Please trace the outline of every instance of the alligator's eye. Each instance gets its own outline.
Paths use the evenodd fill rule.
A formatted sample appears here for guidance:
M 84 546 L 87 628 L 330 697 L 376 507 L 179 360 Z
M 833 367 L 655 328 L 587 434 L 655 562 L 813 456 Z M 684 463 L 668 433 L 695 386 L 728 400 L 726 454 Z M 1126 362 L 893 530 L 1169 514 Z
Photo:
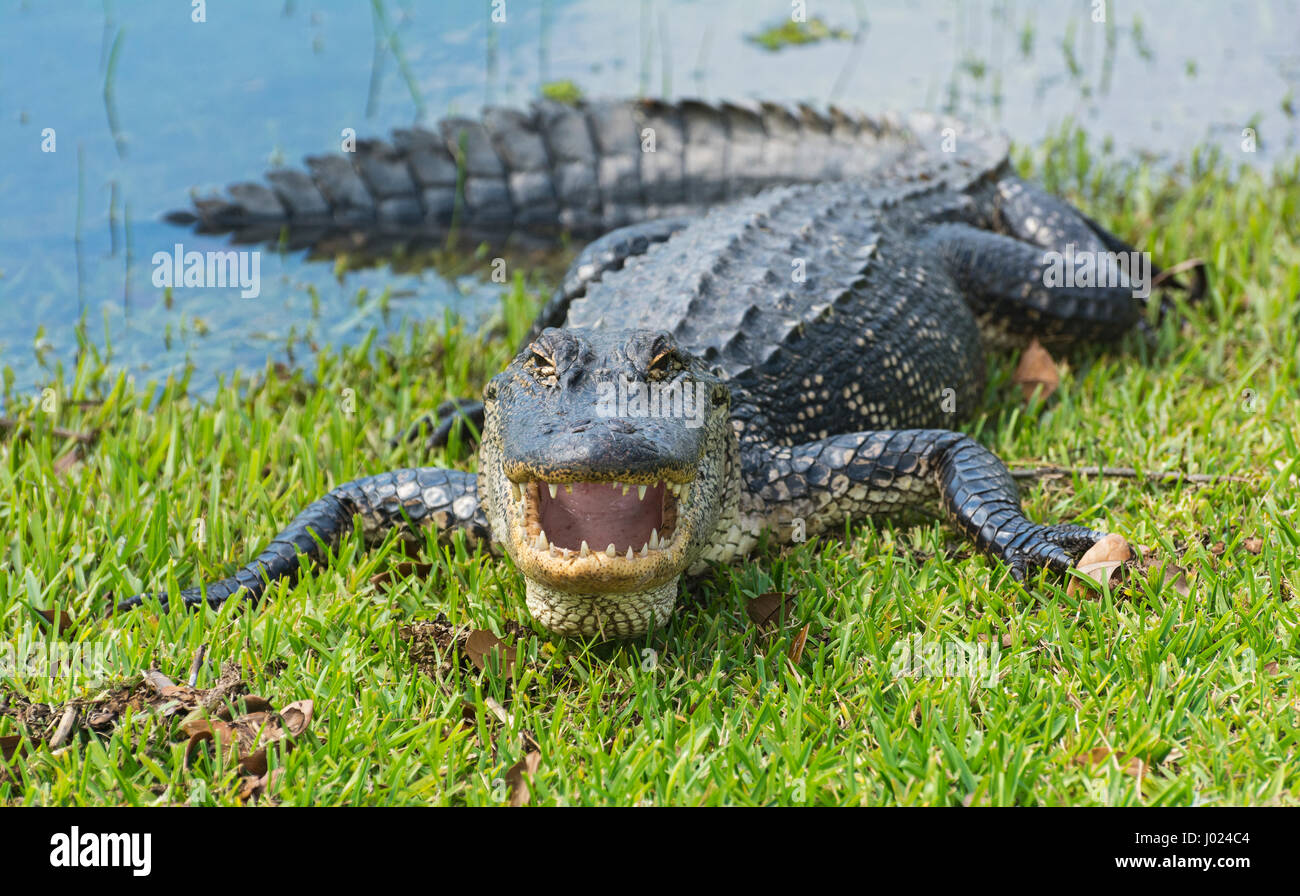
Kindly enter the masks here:
M 648 373 L 651 379 L 664 379 L 682 370 L 685 366 L 681 357 L 674 348 L 665 346 L 658 349 L 653 355 L 648 366 Z
M 547 346 L 535 343 L 530 349 L 530 355 L 524 366 L 540 381 L 546 385 L 555 385 L 556 379 L 556 365 L 552 354 Z

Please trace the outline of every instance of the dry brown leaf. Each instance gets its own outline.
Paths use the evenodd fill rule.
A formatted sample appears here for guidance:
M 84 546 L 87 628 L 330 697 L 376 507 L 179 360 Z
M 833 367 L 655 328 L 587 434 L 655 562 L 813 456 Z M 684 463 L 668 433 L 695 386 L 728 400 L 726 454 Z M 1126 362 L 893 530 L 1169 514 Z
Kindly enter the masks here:
M 87 720 L 88 727 L 98 730 L 105 730 L 111 728 L 117 718 L 117 713 L 109 710 L 102 710 L 90 714 Z
M 1045 402 L 1059 387 L 1060 378 L 1058 366 L 1052 357 L 1037 339 L 1033 339 L 1022 354 L 1017 368 L 1012 378 L 1012 382 L 1020 385 L 1026 403 L 1030 400 L 1036 391 L 1040 391 L 1041 397 Z
M 273 704 L 268 700 L 259 696 L 247 695 L 241 698 L 245 713 L 262 712 L 268 712 L 273 711 Z
M 58 632 L 65 635 L 70 635 L 75 631 L 76 625 L 71 616 L 65 611 L 58 611 L 56 617 L 56 611 L 52 609 L 39 609 L 35 612 L 41 616 L 52 629 L 57 626 Z
M 1112 759 L 1119 764 L 1124 772 L 1134 777 L 1141 778 L 1147 769 L 1147 765 L 1141 758 L 1131 757 L 1123 751 L 1115 751 L 1107 747 L 1096 747 L 1086 753 L 1075 757 L 1076 764 L 1088 766 L 1092 766 Z
M 804 625 L 800 631 L 795 637 L 791 643 L 788 651 L 788 655 L 791 661 L 797 665 L 801 660 L 805 647 L 810 627 L 810 623 Z
M 21 755 L 25 752 L 25 748 L 21 748 L 22 742 L 22 735 L 6 735 L 0 737 L 0 762 L 8 762 L 16 755 Z
M 469 633 L 466 643 L 466 652 L 474 666 L 480 670 L 486 670 L 490 661 L 505 675 L 510 675 L 514 664 L 514 652 L 508 644 L 488 630 L 475 630 Z M 488 659 L 494 652 L 497 658 L 493 660 Z
M 1263 544 L 1263 539 L 1259 537 L 1251 537 L 1244 540 L 1242 543 L 1243 548 L 1249 553 L 1253 555 L 1257 555 L 1261 553 Z
M 1270 675 L 1277 675 L 1280 671 L 1280 665 L 1276 662 L 1270 662 L 1264 665 L 1263 670 L 1266 673 Z
M 528 802 L 531 796 L 526 775 L 530 777 L 536 773 L 540 765 L 541 755 L 539 751 L 529 751 L 524 758 L 515 763 L 506 773 L 505 780 L 508 786 L 510 797 L 509 804 L 516 807 L 524 805 Z
M 766 592 L 748 601 L 746 607 L 747 615 L 756 626 L 762 628 L 770 624 L 783 624 L 784 618 L 792 614 L 797 599 L 793 593 L 775 592 Z
M 270 796 L 279 785 L 284 776 L 284 768 L 278 768 L 269 773 L 258 776 L 250 776 L 245 778 L 239 793 L 239 799 L 243 801 L 256 800 L 263 796 Z
M 167 689 L 176 687 L 175 683 L 169 678 L 158 670 L 154 669 L 150 669 L 143 674 L 144 680 L 152 686 L 161 694 Z
M 266 776 L 268 768 L 268 749 L 283 741 L 285 751 L 292 749 L 292 739 L 302 734 L 309 727 L 315 704 L 310 700 L 300 700 L 287 705 L 280 714 L 271 710 L 251 712 L 231 721 L 219 719 L 194 718 L 185 721 L 180 728 L 191 737 L 187 745 L 184 765 L 188 767 L 199 745 L 210 740 L 219 740 L 223 746 L 233 744 L 239 767 L 247 774 L 255 777 Z M 254 698 L 255 702 L 271 705 L 260 698 Z
M 465 726 L 472 729 L 476 726 L 478 717 L 476 704 L 471 701 L 462 701 L 461 723 Z
M 1009 633 L 1005 633 L 1000 636 L 999 643 L 1002 649 L 1006 649 L 1012 647 L 1013 643 L 1013 635 Z M 993 640 L 990 635 L 981 633 L 977 636 L 977 640 L 982 643 L 987 643 Z
M 264 776 L 268 773 L 269 765 L 266 746 L 240 758 L 238 764 L 241 770 L 247 775 L 258 777 Z
M 52 466 L 53 472 L 61 478 L 65 478 L 69 471 L 82 460 L 80 447 L 75 446 L 72 450 L 56 458 Z
M 296 701 L 284 707 L 279 713 L 285 730 L 291 738 L 300 736 L 310 724 L 312 718 L 314 706 L 313 701 L 308 699 Z
M 1132 552 L 1123 537 L 1116 534 L 1108 534 L 1086 551 L 1076 564 L 1077 571 L 1088 579 L 1072 576 L 1067 586 L 1067 594 L 1072 597 L 1080 596 L 1092 587 L 1099 591 L 1104 583 L 1114 584 L 1120 580 L 1124 563 L 1132 558 Z
M 1170 587 L 1174 589 L 1177 593 L 1184 597 L 1189 596 L 1191 589 L 1190 583 L 1185 570 L 1179 566 L 1171 564 L 1167 569 L 1166 574 L 1166 579 Z

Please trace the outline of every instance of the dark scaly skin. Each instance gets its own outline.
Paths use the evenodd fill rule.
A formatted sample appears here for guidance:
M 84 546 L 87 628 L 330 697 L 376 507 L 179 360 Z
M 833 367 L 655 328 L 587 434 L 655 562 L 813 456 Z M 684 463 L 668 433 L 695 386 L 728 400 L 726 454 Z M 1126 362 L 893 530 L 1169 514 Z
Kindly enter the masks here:
M 489 526 L 476 499 L 476 476 L 459 471 L 429 467 L 398 470 L 359 479 L 338 487 L 308 506 L 250 563 L 231 576 L 200 588 L 184 589 L 178 594 L 183 605 L 217 607 L 243 589 L 243 598 L 256 602 L 263 596 L 268 582 L 285 579 L 291 583 L 297 580 L 303 560 L 320 563 L 352 529 L 354 518 L 359 518 L 368 544 L 380 543 L 390 530 L 399 529 L 423 541 L 418 532 L 422 526 L 434 526 L 442 536 L 463 530 L 471 543 L 489 541 Z M 147 601 L 150 595 L 137 595 L 119 603 L 119 610 L 130 609 Z M 154 595 L 164 607 L 169 603 L 166 593 Z
M 747 557 L 764 531 L 779 539 L 830 532 L 870 515 L 941 514 L 1022 581 L 1034 566 L 1062 571 L 1101 535 L 1081 526 L 1036 524 L 1023 516 L 1015 482 L 997 457 L 952 427 L 972 412 L 983 385 L 985 347 L 1036 337 L 1066 342 L 1115 338 L 1139 320 L 1141 307 L 1128 285 L 1069 289 L 1043 286 L 1043 249 L 1124 250 L 1128 248 L 1068 205 L 1011 175 L 1002 142 L 956 126 L 958 152 L 936 151 L 944 120 L 887 121 L 774 107 L 748 112 L 729 107 L 632 101 L 567 107 L 542 102 L 527 113 L 488 112 L 483 122 L 446 121 L 433 133 L 399 132 L 394 147 L 371 143 L 353 159 L 312 160 L 312 179 L 284 171 L 271 177 L 275 188 L 232 187 L 232 199 L 198 202 L 200 225 L 253 239 L 265 224 L 303 244 L 328 233 L 409 238 L 443 229 L 459 214 L 463 225 L 491 232 L 608 232 L 582 252 L 510 366 L 488 384 L 481 401 L 444 402 L 432 441 L 441 443 L 458 413 L 481 429 L 479 476 L 431 469 L 384 474 L 341 486 L 309 508 L 252 564 L 215 586 L 183 592 L 185 602 L 218 604 L 241 589 L 255 600 L 268 580 L 297 576 L 300 559 L 320 560 L 361 517 L 369 538 L 434 522 L 441 538 L 457 530 L 510 555 L 524 577 L 530 609 L 543 625 L 563 635 L 636 637 L 668 620 L 681 576 Z M 675 518 L 656 550 L 579 554 L 539 537 L 540 490 L 596 482 L 661 491 Z M 674 386 L 704 396 L 695 418 L 600 413 L 602 389 L 617 381 L 635 386 Z M 443 477 L 434 491 L 399 486 L 393 477 Z M 656 153 L 639 152 L 646 127 L 656 131 Z
M 915 159 L 922 140 L 935 145 L 941 127 L 961 124 L 924 116 L 876 118 L 835 109 L 820 111 L 805 106 L 628 100 L 582 102 L 575 105 L 540 99 L 527 110 L 487 109 L 481 121 L 450 118 L 430 128 L 398 129 L 391 140 L 358 140 L 355 152 L 308 159 L 308 172 L 280 169 L 267 174 L 268 184 L 249 182 L 233 185 L 225 197 L 196 198 L 193 209 L 170 214 L 176 223 L 196 223 L 201 232 L 232 233 L 240 243 L 285 241 L 289 248 L 315 248 L 326 253 L 335 245 L 356 252 L 367 246 L 380 254 L 398 244 L 442 239 L 453 226 L 471 238 L 500 242 L 509 234 L 552 237 L 562 232 L 591 240 L 624 225 L 696 214 L 723 201 L 780 184 L 812 183 L 868 177 Z M 960 160 L 973 170 L 1006 165 L 1006 144 L 1000 137 L 962 128 Z M 647 128 L 655 133 L 655 152 L 641 151 Z M 960 163 L 940 157 L 944 166 Z

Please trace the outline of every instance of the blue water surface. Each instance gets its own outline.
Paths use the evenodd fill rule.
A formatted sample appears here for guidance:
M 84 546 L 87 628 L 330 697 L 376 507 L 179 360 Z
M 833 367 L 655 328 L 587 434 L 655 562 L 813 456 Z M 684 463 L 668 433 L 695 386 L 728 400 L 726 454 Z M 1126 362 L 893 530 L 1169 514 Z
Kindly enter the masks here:
M 221 376 L 275 362 L 304 363 L 322 345 L 357 343 L 373 328 L 394 332 L 406 321 L 454 312 L 476 317 L 497 308 L 503 286 L 478 276 L 396 271 L 385 265 L 337 274 L 334 265 L 294 254 L 260 253 L 261 294 L 244 299 L 237 288 L 164 291 L 153 284 L 152 258 L 157 251 L 222 249 L 225 238 L 196 235 L 162 220 L 165 211 L 186 207 L 192 187 L 203 193 L 337 147 L 344 127 L 367 136 L 492 104 L 523 105 L 546 83 L 569 78 L 589 96 L 649 95 L 829 101 L 860 109 L 939 108 L 1003 128 L 1017 140 L 1033 142 L 1071 119 L 1122 153 L 1149 153 L 1175 162 L 1205 142 L 1262 166 L 1295 156 L 1300 132 L 1292 107 L 1300 80 L 1300 9 L 1292 2 L 1149 1 L 1101 4 L 1082 0 L 1043 2 L 809 2 L 808 12 L 855 37 L 770 53 L 747 38 L 790 16 L 791 3 L 730 0 L 536 0 L 414 2 L 211 0 L 201 23 L 183 0 L 51 1 L 0 5 L 0 362 L 19 394 L 29 393 L 78 352 L 77 330 L 142 380 L 195 365 L 194 388 L 209 391 Z M 1243 153 L 1241 133 L 1248 126 L 1258 135 L 1257 152 Z

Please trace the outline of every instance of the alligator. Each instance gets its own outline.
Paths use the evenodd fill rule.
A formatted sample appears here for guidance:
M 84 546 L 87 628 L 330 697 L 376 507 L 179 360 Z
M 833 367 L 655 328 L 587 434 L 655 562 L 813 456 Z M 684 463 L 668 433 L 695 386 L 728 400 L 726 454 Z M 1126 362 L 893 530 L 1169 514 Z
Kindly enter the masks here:
M 217 606 L 237 595 L 256 602 L 275 580 L 296 578 L 307 561 L 322 562 L 356 524 L 372 544 L 393 532 L 422 544 L 424 527 L 510 557 L 524 579 L 528 609 L 540 625 L 561 636 L 631 638 L 664 626 L 685 579 L 752 555 L 763 537 L 778 544 L 829 533 L 869 516 L 944 516 L 1022 584 L 1038 568 L 1063 573 L 1103 534 L 1075 524 L 1037 524 L 1024 516 L 1013 477 L 997 456 L 954 428 L 975 409 L 985 381 L 985 351 L 1035 338 L 1063 343 L 1115 340 L 1145 317 L 1136 284 L 1106 259 L 1131 247 L 1066 202 L 1014 175 L 1004 138 L 940 116 L 872 116 L 799 106 L 613 100 L 570 105 L 542 100 L 525 111 L 488 110 L 480 120 L 449 119 L 433 129 L 398 130 L 392 142 L 360 141 L 354 154 L 308 160 L 310 172 L 274 171 L 268 185 L 237 184 L 226 198 L 198 199 L 181 220 L 236 239 L 316 247 L 330 240 L 376 245 L 448 233 L 590 238 L 509 366 L 487 383 L 480 400 L 448 401 L 436 412 L 435 445 L 455 422 L 479 429 L 478 473 L 429 466 L 381 473 L 341 485 L 310 505 L 252 561 L 221 581 L 178 592 L 180 603 Z M 1090 252 L 1110 267 L 1098 285 L 1048 284 L 1046 252 Z M 119 604 L 125 609 L 168 596 L 140 594 Z

